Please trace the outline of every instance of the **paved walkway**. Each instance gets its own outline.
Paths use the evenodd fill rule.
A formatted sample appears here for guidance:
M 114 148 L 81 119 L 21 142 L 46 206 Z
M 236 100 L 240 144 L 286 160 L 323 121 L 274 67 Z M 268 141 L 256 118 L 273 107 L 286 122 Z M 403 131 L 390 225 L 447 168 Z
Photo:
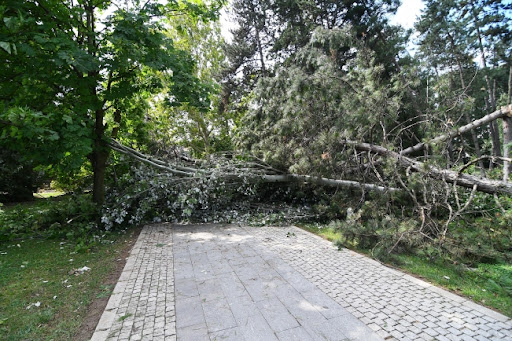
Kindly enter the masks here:
M 239 340 L 256 341 L 279 340 L 440 340 L 512 340 L 512 320 L 493 311 L 348 250 L 339 251 L 329 242 L 295 227 L 248 227 L 213 225 L 174 226 L 169 224 L 145 226 L 133 249 L 130 257 L 91 340 Z

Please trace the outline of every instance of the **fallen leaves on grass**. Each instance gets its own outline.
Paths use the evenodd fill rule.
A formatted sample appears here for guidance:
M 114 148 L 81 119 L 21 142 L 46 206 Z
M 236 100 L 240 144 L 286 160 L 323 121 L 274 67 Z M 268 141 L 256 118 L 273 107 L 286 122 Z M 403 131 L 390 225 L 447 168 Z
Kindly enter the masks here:
M 41 304 L 41 302 L 37 301 L 39 302 L 29 304 L 26 308 L 27 310 L 33 307 L 39 307 Z

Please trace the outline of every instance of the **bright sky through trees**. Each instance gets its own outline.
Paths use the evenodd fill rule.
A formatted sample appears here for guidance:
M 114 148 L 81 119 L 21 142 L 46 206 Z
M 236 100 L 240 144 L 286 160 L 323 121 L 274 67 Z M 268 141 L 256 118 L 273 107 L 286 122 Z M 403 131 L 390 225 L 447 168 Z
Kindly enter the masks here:
M 403 0 L 402 4 L 398 10 L 396 15 L 391 18 L 391 23 L 402 25 L 405 29 L 413 28 L 414 23 L 416 19 L 420 14 L 421 9 L 425 6 L 422 0 Z M 222 35 L 226 40 L 230 41 L 232 37 L 229 31 L 236 25 L 230 20 L 228 11 L 230 10 L 225 8 L 222 12 L 220 19 Z
M 414 23 L 419 15 L 424 6 L 423 0 L 403 0 L 402 3 L 397 12 L 396 15 L 391 18 L 391 23 L 398 24 L 402 25 L 405 29 L 413 28 Z

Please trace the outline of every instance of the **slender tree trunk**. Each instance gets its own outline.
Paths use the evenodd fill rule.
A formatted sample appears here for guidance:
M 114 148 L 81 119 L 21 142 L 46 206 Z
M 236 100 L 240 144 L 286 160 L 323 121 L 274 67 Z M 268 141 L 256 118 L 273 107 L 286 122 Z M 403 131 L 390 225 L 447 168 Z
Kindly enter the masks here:
M 105 194 L 105 178 L 107 161 L 109 153 L 109 149 L 107 145 L 104 141 L 104 131 L 105 127 L 103 123 L 104 114 L 105 114 L 103 109 L 98 109 L 95 114 L 94 141 L 93 151 L 90 158 L 93 171 L 93 202 L 100 205 L 104 204 Z
M 97 90 L 99 71 L 92 71 L 88 73 L 87 79 L 90 95 L 90 99 L 89 103 L 91 110 L 94 110 L 95 123 L 93 130 L 93 150 L 89 157 L 93 171 L 93 202 L 100 205 L 104 204 L 105 196 L 105 177 L 107 161 L 109 153 L 109 149 L 105 141 L 104 136 L 105 126 L 103 122 L 105 111 L 101 102 L 98 97 Z M 95 9 L 94 1 L 89 0 L 84 3 L 84 8 L 86 19 L 87 46 L 88 52 L 91 56 L 95 56 L 97 52 L 94 11 Z M 115 118 L 120 120 L 120 114 Z
M 512 106 L 509 105 L 498 110 L 457 129 L 445 134 L 436 137 L 426 142 L 421 142 L 413 146 L 409 147 L 405 149 L 400 152 L 401 155 L 406 155 L 423 150 L 427 146 L 446 141 L 454 137 L 465 133 L 471 130 L 489 123 L 494 120 L 507 116 L 512 116 Z
M 265 63 L 263 50 L 260 37 L 260 32 L 258 28 L 256 26 L 256 34 L 257 46 L 260 59 L 261 66 L 262 76 L 266 77 L 266 67 Z
M 512 140 L 512 117 L 503 117 L 503 136 L 504 142 L 503 150 L 504 158 L 510 158 L 510 151 Z M 511 169 L 510 162 L 504 160 L 503 169 L 503 181 L 508 182 Z M 508 105 L 512 104 L 512 64 L 509 71 L 508 92 L 508 98 L 507 103 Z
M 263 47 L 261 42 L 260 31 L 260 26 L 261 28 L 257 15 L 254 21 L 255 35 L 257 47 L 258 52 L 261 65 L 261 70 L 262 74 L 265 78 L 267 72 L 264 58 Z M 254 4 L 254 3 L 251 2 L 253 12 L 256 13 L 257 10 Z M 264 22 L 263 27 L 265 24 Z
M 473 2 L 472 5 L 472 12 L 475 25 L 479 48 L 481 57 L 481 61 L 484 72 L 488 95 L 488 99 L 486 102 L 486 106 L 487 112 L 494 111 L 496 106 L 493 89 L 491 83 L 487 70 L 485 51 L 483 44 L 482 34 L 481 34 L 478 17 Z M 492 146 L 492 155 L 497 156 L 501 156 L 501 145 L 499 133 L 499 129 L 496 121 L 490 122 L 490 130 Z M 491 160 L 491 169 L 494 163 Z
M 456 171 L 434 167 L 433 165 L 427 165 L 423 162 L 418 161 L 404 156 L 399 153 L 390 150 L 384 147 L 355 141 L 340 141 L 340 142 L 351 146 L 360 151 L 368 151 L 380 155 L 393 158 L 399 164 L 403 167 L 422 174 L 429 177 L 459 186 L 472 189 L 477 186 L 476 190 L 482 192 L 493 194 L 504 193 L 502 194 L 512 195 L 512 185 L 504 182 L 485 178 L 481 178 Z
M 463 70 L 459 55 L 456 50 L 455 42 L 451 34 L 447 34 L 450 40 L 451 46 L 455 54 L 455 58 L 457 63 L 459 76 L 463 92 L 466 92 L 467 90 L 465 82 L 463 75 Z M 475 152 L 478 158 L 481 158 L 482 155 L 476 131 L 476 129 L 471 129 L 471 134 L 472 140 L 475 150 Z M 485 178 L 485 167 L 482 159 L 479 162 L 480 175 Z M 464 114 L 464 119 L 466 124 L 470 124 L 472 121 L 467 111 L 464 111 L 463 116 Z M 492 121 L 491 124 L 492 126 Z

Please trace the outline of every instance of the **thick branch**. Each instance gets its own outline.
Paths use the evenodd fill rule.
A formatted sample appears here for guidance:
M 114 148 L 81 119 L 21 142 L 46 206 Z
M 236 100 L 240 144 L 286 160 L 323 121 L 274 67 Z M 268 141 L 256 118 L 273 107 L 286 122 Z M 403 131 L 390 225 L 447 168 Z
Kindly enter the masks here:
M 480 178 L 450 170 L 442 169 L 417 161 L 381 146 L 373 145 L 366 143 L 361 143 L 353 141 L 343 141 L 341 142 L 352 146 L 358 150 L 371 152 L 383 156 L 393 158 L 395 159 L 397 163 L 404 167 L 409 168 L 413 171 L 420 172 L 434 179 L 447 181 L 448 183 L 452 183 L 462 187 L 471 188 L 471 189 L 476 185 L 478 191 L 493 194 L 502 193 L 512 195 L 512 184 L 501 181 L 492 180 L 484 178 Z
M 166 171 L 178 176 L 184 176 L 189 177 L 194 176 L 194 173 L 198 170 L 190 168 L 178 166 L 179 165 L 171 165 L 160 160 L 150 157 L 139 152 L 129 147 L 125 146 L 114 140 L 111 140 L 108 144 L 112 149 L 119 152 L 129 156 L 139 161 L 161 170 Z M 186 170 L 182 169 L 176 169 L 179 168 L 186 168 Z
M 400 189 L 390 187 L 386 187 L 380 186 L 373 184 L 361 183 L 356 181 L 344 180 L 339 180 L 326 178 L 322 178 L 305 175 L 289 174 L 283 175 L 264 175 L 260 177 L 266 182 L 288 182 L 297 181 L 297 180 L 329 187 L 336 187 L 355 188 L 361 190 L 375 191 L 384 192 L 389 191 L 391 192 L 400 191 Z
M 445 141 L 454 137 L 465 133 L 480 126 L 484 125 L 497 119 L 507 116 L 512 116 L 512 105 L 507 105 L 496 111 L 472 122 L 448 133 L 439 136 L 426 142 L 422 142 L 415 145 L 406 149 L 402 150 L 401 155 L 407 155 L 419 151 L 423 150 L 427 145 L 430 145 Z

